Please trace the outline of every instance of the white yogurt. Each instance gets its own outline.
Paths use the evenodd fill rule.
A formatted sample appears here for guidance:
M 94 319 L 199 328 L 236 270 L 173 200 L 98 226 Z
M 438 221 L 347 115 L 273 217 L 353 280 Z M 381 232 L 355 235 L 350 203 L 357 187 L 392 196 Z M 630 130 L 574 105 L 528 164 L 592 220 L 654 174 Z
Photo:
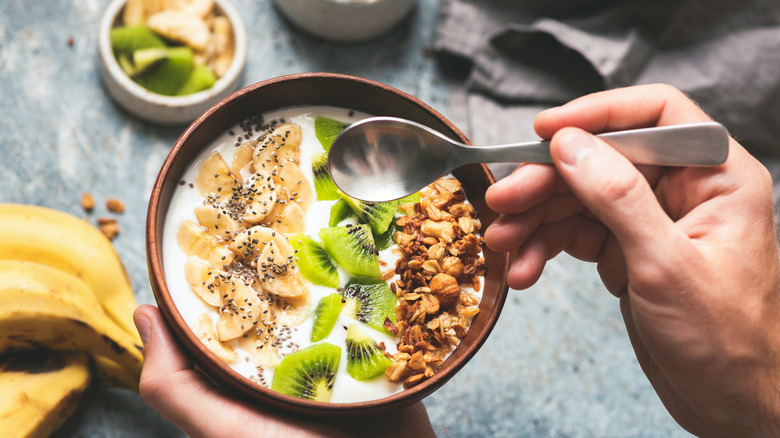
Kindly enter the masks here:
M 185 184 L 177 186 L 169 207 L 163 232 L 163 265 L 170 294 L 180 313 L 189 326 L 194 329 L 198 317 L 205 313 L 215 321 L 219 319 L 217 309 L 206 304 L 192 291 L 185 278 L 183 267 L 188 257 L 179 246 L 176 235 L 181 223 L 188 220 L 197 222 L 193 209 L 203 204 L 204 199 L 195 187 L 190 187 L 189 183 L 195 181 L 201 163 L 215 151 L 219 152 L 227 163 L 231 162 L 235 149 L 236 137 L 244 134 L 243 129 L 233 127 L 234 136 L 226 132 L 205 149 L 189 167 L 182 178 Z M 347 362 L 345 340 L 347 327 L 353 323 L 360 324 L 362 330 L 379 342 L 383 342 L 390 354 L 397 352 L 396 338 L 342 314 L 331 332 L 323 341 L 341 347 L 342 354 L 331 397 L 332 403 L 348 403 L 380 399 L 403 389 L 401 384 L 390 382 L 383 374 L 370 381 L 359 381 L 351 377 L 346 371 Z M 302 136 L 300 160 L 300 167 L 313 187 L 313 175 L 311 165 L 311 155 L 324 151 L 316 136 L 314 128 L 314 118 L 319 115 L 350 123 L 368 116 L 343 109 L 328 107 L 306 107 L 285 110 L 264 115 L 265 120 L 283 119 L 300 125 Z M 331 288 L 310 284 L 310 313 L 300 325 L 292 329 L 290 342 L 304 348 L 312 344 L 310 340 L 313 322 L 312 312 L 321 298 L 336 291 Z M 318 201 L 315 198 L 305 216 L 305 233 L 320 243 L 319 230 L 328 227 L 331 206 L 337 201 Z M 238 348 L 236 340 L 228 343 L 242 359 L 231 367 L 242 375 L 255 381 L 269 385 L 273 377 L 273 369 L 264 369 L 262 379 L 258 375 L 258 370 L 246 354 Z M 383 270 L 394 267 L 397 258 L 391 250 L 380 251 L 380 263 L 385 262 Z M 339 267 L 339 275 L 342 287 L 349 281 L 350 275 Z M 481 298 L 481 291 L 473 291 Z M 257 138 L 258 133 L 254 133 L 251 138 Z M 291 352 L 282 350 L 282 354 Z

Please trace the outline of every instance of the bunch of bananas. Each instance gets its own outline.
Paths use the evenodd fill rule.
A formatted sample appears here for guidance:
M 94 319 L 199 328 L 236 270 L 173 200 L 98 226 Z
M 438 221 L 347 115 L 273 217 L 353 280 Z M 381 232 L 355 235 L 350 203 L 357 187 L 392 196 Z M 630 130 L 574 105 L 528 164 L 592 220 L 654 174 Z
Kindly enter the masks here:
M 108 238 L 86 221 L 56 210 L 30 205 L 0 204 L 0 395 L 0 429 L 5 437 L 46 437 L 59 427 L 76 408 L 81 396 L 92 381 L 98 384 L 137 390 L 143 361 L 141 341 L 132 321 L 132 313 L 137 305 L 126 273 Z

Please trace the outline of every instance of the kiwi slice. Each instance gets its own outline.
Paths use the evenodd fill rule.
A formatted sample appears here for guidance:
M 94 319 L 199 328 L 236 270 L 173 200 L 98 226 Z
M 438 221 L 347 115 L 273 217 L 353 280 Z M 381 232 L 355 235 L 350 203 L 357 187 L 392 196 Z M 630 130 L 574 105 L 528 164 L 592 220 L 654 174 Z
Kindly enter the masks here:
M 375 340 L 358 328 L 357 324 L 353 323 L 348 327 L 346 337 L 347 363 L 346 367 L 348 374 L 357 380 L 368 380 L 383 374 L 392 362 L 378 346 Z
M 313 326 L 311 338 L 311 342 L 316 342 L 326 338 L 333 328 L 343 307 L 346 300 L 339 293 L 334 293 L 324 297 L 320 300 L 313 313 Z
M 393 240 L 393 236 L 397 231 L 401 231 L 404 229 L 396 224 L 395 221 L 392 221 L 388 228 L 384 233 L 374 236 L 375 242 L 378 250 L 380 251 L 389 248 L 395 244 Z
M 348 125 L 347 123 L 321 116 L 317 116 L 315 120 L 315 134 L 325 150 L 328 151 L 333 141 Z
M 380 274 L 378 259 L 378 253 L 370 227 L 365 224 L 322 228 L 319 232 L 324 248 L 337 264 L 341 266 L 353 275 L 358 276 L 379 278 Z
M 396 320 L 395 311 L 397 303 L 397 298 L 385 281 L 376 279 L 356 278 L 350 281 L 341 292 L 346 301 L 342 312 L 360 321 L 377 330 L 390 334 L 393 334 L 383 326 L 387 318 L 395 324 Z
M 164 48 L 166 45 L 162 38 L 156 34 L 144 25 L 116 27 L 111 30 L 110 37 L 113 52 L 118 58 L 120 55 L 131 56 L 137 50 L 151 48 Z
M 388 228 L 394 217 L 395 213 L 400 205 L 398 201 L 380 202 L 378 203 L 363 201 L 350 197 L 342 192 L 340 192 L 342 197 L 357 215 L 362 223 L 366 223 L 370 225 L 375 235 L 383 234 Z
M 326 402 L 330 400 L 333 386 L 341 355 L 341 348 L 328 343 L 319 343 L 285 356 L 274 371 L 271 389 L 287 395 L 317 401 Z
M 217 79 L 212 70 L 207 65 L 196 65 L 185 81 L 176 94 L 181 96 L 196 93 L 213 87 Z
M 329 226 L 332 227 L 339 225 L 343 221 L 349 218 L 357 218 L 351 207 L 350 207 L 344 199 L 340 199 L 333 204 L 330 211 Z
M 177 95 L 189 76 L 193 68 L 193 51 L 188 47 L 183 46 L 161 49 L 142 49 L 146 50 L 164 51 L 164 57 L 156 62 L 156 67 L 145 73 L 136 77 L 135 80 L 145 88 L 152 92 L 164 95 Z M 136 58 L 137 51 L 134 55 Z
M 302 233 L 298 233 L 290 237 L 289 241 L 295 252 L 297 260 L 297 265 L 304 277 L 313 283 L 333 288 L 339 287 L 339 277 L 337 269 L 331 257 L 317 241 Z
M 318 153 L 312 155 L 312 169 L 314 177 L 314 184 L 318 200 L 336 200 L 341 199 L 336 185 L 332 181 L 328 168 L 328 157 L 327 153 Z

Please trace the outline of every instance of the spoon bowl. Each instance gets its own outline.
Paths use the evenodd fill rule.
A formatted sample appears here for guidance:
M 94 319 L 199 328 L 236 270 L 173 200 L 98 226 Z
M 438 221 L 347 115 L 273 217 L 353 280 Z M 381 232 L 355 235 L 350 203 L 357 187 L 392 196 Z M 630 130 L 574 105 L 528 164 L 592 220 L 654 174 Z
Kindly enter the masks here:
M 537 141 L 495 146 L 467 146 L 419 123 L 393 117 L 371 117 L 350 125 L 335 139 L 329 151 L 328 164 L 333 181 L 345 194 L 364 201 L 383 202 L 401 198 L 417 191 L 460 166 L 473 163 L 516 162 L 551 163 L 548 141 Z M 725 127 L 715 122 L 657 127 L 607 133 L 598 135 L 634 163 L 673 166 L 712 166 L 724 163 L 728 153 L 728 134 Z

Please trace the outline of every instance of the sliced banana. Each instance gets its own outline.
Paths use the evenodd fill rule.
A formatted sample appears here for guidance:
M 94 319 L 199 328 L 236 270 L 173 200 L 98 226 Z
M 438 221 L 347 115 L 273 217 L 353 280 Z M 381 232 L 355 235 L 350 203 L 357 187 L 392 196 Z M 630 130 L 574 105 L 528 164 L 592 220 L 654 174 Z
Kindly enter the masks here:
M 272 330 L 260 323 L 237 340 L 239 348 L 248 354 L 256 366 L 271 367 L 277 366 L 281 360 L 278 354 L 276 346 L 276 337 Z
M 291 161 L 295 163 L 299 162 L 301 138 L 301 130 L 299 125 L 290 123 L 286 123 L 279 126 L 269 134 L 265 136 L 257 146 L 254 155 L 254 170 L 263 169 L 269 172 L 276 166 L 287 161 Z
M 196 256 L 206 261 L 212 266 L 216 266 L 225 269 L 233 260 L 235 256 L 233 252 L 227 247 L 220 244 L 217 238 L 206 233 L 205 228 L 191 221 L 186 221 L 181 224 L 177 234 L 177 241 L 182 250 L 189 256 Z
M 241 176 L 245 178 L 249 176 L 253 173 L 252 169 L 254 150 L 259 141 L 255 140 L 244 142 L 244 143 L 234 151 L 231 166 L 234 175 Z
M 205 160 L 201 164 L 195 183 L 200 193 L 205 196 L 211 195 L 218 200 L 229 199 L 239 182 L 232 173 L 230 168 L 223 158 L 218 152 L 214 152 Z
M 295 298 L 280 298 L 274 301 L 272 308 L 276 316 L 276 322 L 284 326 L 295 327 L 301 324 L 308 317 L 310 306 L 310 297 L 308 293 L 307 295 Z
M 243 216 L 243 220 L 251 224 L 256 224 L 261 222 L 264 218 L 268 216 L 275 204 L 276 198 L 276 186 L 270 175 L 262 169 L 258 169 L 245 183 L 242 190 L 242 196 L 246 198 L 247 206 Z
M 289 298 L 300 298 L 309 295 L 308 285 L 301 279 L 295 262 L 294 251 L 286 239 L 275 239 L 267 244 L 263 250 L 258 261 L 257 266 L 262 288 L 270 293 L 277 296 Z
M 219 341 L 214 328 L 214 324 L 210 317 L 206 314 L 201 314 L 196 321 L 194 330 L 196 335 L 211 352 L 220 360 L 229 365 L 238 362 L 239 358 L 238 354 L 230 347 Z
M 282 234 L 289 234 L 303 232 L 305 228 L 305 221 L 303 209 L 298 204 L 291 202 L 277 202 L 274 208 L 269 215 L 265 218 L 264 223 Z
M 231 281 L 222 283 L 223 300 L 219 312 L 219 320 L 217 324 L 217 334 L 220 341 L 226 341 L 240 337 L 255 326 L 264 314 L 268 313 L 268 303 L 261 299 L 257 291 L 251 286 L 238 279 L 234 279 Z
M 211 65 L 212 69 L 218 77 L 223 77 L 231 66 L 234 55 L 234 48 L 232 27 L 228 18 L 224 16 L 215 16 L 212 22 L 212 31 L 214 35 L 215 49 L 217 55 Z
M 207 234 L 211 235 L 223 240 L 229 239 L 239 229 L 239 223 L 230 216 L 224 209 L 210 205 L 206 205 L 195 208 L 194 212 L 199 224 L 206 228 Z
M 198 51 L 205 51 L 210 39 L 210 32 L 208 24 L 200 17 L 184 11 L 172 9 L 168 9 L 155 13 L 147 18 L 147 24 L 150 29 L 171 40 L 183 43 Z
M 144 0 L 128 0 L 123 11 L 123 21 L 125 26 L 133 26 L 143 24 L 146 19 L 146 9 Z
M 214 5 L 214 0 L 165 0 L 165 9 L 173 9 L 182 11 L 205 19 L 213 11 Z
M 286 190 L 280 192 L 284 193 L 284 200 L 288 202 L 293 202 L 299 205 L 305 214 L 313 200 L 313 189 L 311 184 L 297 164 L 289 162 L 275 167 L 271 173 L 277 187 L 282 187 Z
M 270 228 L 260 225 L 258 225 L 242 231 L 236 235 L 229 247 L 232 252 L 239 258 L 243 260 L 252 262 L 256 260 L 262 252 L 267 243 L 273 240 L 277 236 L 278 232 Z
M 224 271 L 217 269 L 201 259 L 190 259 L 185 262 L 184 271 L 185 277 L 192 290 L 208 304 L 218 308 L 222 303 L 221 279 L 226 277 Z

